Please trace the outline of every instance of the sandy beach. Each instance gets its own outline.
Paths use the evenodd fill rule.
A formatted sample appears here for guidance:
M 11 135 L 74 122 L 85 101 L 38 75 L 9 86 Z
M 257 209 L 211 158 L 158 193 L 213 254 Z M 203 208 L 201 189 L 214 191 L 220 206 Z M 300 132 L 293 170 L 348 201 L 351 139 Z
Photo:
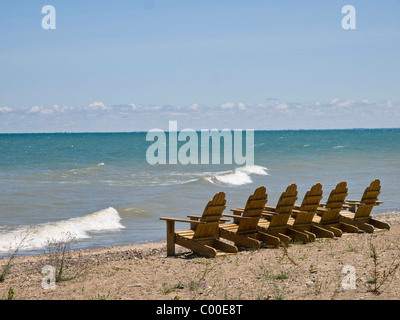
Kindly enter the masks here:
M 0 285 L 0 299 L 31 300 L 220 300 L 377 300 L 397 300 L 400 296 L 400 274 L 397 269 L 400 264 L 400 215 L 396 214 L 376 215 L 377 219 L 391 223 L 391 230 L 371 234 L 344 234 L 341 238 L 329 239 L 318 239 L 314 242 L 306 244 L 294 243 L 287 248 L 272 248 L 264 247 L 257 251 L 240 249 L 239 254 L 212 259 L 193 254 L 185 248 L 177 246 L 177 255 L 173 257 L 166 257 L 166 243 L 152 243 L 120 247 L 115 247 L 83 251 L 67 251 L 63 258 L 58 260 L 63 262 L 62 281 L 58 281 L 53 288 L 49 288 L 50 282 L 43 282 L 42 267 L 55 262 L 55 252 L 51 258 L 50 254 L 16 257 L 11 260 L 11 266 Z M 4 270 L 10 259 L 6 258 L 0 260 L 0 272 Z

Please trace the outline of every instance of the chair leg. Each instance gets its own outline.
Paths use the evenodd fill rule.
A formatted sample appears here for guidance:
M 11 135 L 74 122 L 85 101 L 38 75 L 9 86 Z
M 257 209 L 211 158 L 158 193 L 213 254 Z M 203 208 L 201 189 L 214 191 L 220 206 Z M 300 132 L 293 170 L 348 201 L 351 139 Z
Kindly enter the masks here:
M 167 256 L 174 256 L 175 254 L 175 222 L 170 220 L 168 220 L 166 221 L 167 225 L 167 249 Z
M 214 239 L 214 247 L 217 249 L 227 253 L 237 253 L 238 251 L 237 247 L 221 241 L 216 239 L 215 241 Z
M 259 231 L 257 235 L 258 239 L 267 244 L 273 245 L 275 246 L 279 246 L 281 241 L 280 238 L 262 231 Z
M 320 237 L 327 238 L 332 238 L 335 236 L 334 232 L 330 230 L 327 228 L 317 225 L 313 224 L 311 228 L 312 232 Z
M 351 233 L 358 233 L 361 231 L 354 225 L 342 222 L 340 222 L 340 226 L 339 224 L 340 229 L 344 231 L 344 232 Z
M 249 236 L 245 236 L 239 235 L 236 233 L 227 231 L 220 227 L 219 232 L 220 237 L 234 242 L 235 246 L 242 246 L 253 249 L 257 249 L 256 250 L 260 248 L 260 241 Z
M 328 229 L 329 230 L 333 232 L 336 237 L 341 237 L 343 235 L 343 231 L 340 227 L 340 225 L 328 226 L 323 225 L 320 227 L 327 227 Z
M 309 238 L 309 242 L 310 241 L 312 242 L 316 240 L 316 235 L 312 232 L 305 230 L 300 230 L 303 232 L 307 234 Z
M 288 229 L 287 227 L 287 232 L 290 237 L 296 240 L 300 241 L 304 243 L 310 242 L 309 235 L 301 231 L 289 227 Z
M 373 233 L 374 231 L 374 226 L 370 224 L 357 220 L 346 217 L 342 215 L 339 216 L 339 221 L 348 224 L 355 226 L 359 229 L 365 232 L 369 233 Z
M 390 225 L 387 223 L 373 219 L 374 218 L 370 218 L 369 220 L 369 224 L 370 224 L 377 228 L 381 229 L 385 229 L 389 230 L 390 229 Z
M 361 221 L 355 220 L 356 226 L 360 229 L 368 233 L 373 233 L 374 231 L 374 226 L 368 223 L 366 223 Z
M 262 231 L 264 232 L 271 235 L 279 238 L 282 243 L 287 244 L 291 241 L 291 238 L 289 236 L 279 232 L 277 232 L 270 230 L 265 230 L 267 231 Z
M 195 240 L 184 238 L 186 237 L 177 236 L 175 240 L 176 244 L 180 245 L 193 251 L 194 252 L 204 255 L 208 257 L 215 257 L 217 254 L 217 250 L 209 245 L 207 244 L 211 244 L 209 241 L 205 243 L 202 243 L 198 241 L 193 241 Z

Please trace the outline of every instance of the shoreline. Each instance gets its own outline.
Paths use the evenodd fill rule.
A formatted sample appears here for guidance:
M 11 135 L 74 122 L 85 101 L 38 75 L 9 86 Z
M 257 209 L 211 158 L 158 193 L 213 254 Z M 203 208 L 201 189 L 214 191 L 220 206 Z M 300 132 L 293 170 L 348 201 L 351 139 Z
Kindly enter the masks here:
M 104 247 L 95 248 L 87 249 L 81 249 L 71 250 L 71 252 L 79 252 L 85 254 L 95 254 L 102 253 L 105 251 L 113 252 L 117 251 L 132 250 L 140 251 L 141 250 L 147 251 L 146 250 L 156 249 L 159 250 L 164 245 L 166 249 L 166 240 L 162 241 L 152 241 L 122 245 L 115 245 Z M 400 224 L 400 212 L 387 212 L 383 213 L 372 214 L 371 216 L 379 220 L 387 222 L 391 224 Z M 16 258 L 20 258 L 39 257 L 45 255 L 42 253 L 34 253 L 32 254 L 17 254 Z M 0 257 L 0 266 L 2 261 L 9 259 L 10 253 L 8 256 Z M 183 251 L 188 251 L 188 249 L 180 247 L 177 244 L 176 249 L 181 248 L 185 250 Z M 36 251 L 40 249 L 34 249 Z
M 0 299 L 10 298 L 10 287 L 13 293 L 12 298 L 26 300 L 101 300 L 105 299 L 116 300 L 161 300 L 180 299 L 184 300 L 201 299 L 243 300 L 286 299 L 290 300 L 307 299 L 317 300 L 334 299 L 398 299 L 400 295 L 400 272 L 396 272 L 400 262 L 400 213 L 373 214 L 376 219 L 391 223 L 391 230 L 369 234 L 344 234 L 340 238 L 322 239 L 306 244 L 292 244 L 286 249 L 265 247 L 258 250 L 239 250 L 239 254 L 212 259 L 191 253 L 188 249 L 176 245 L 176 257 L 166 257 L 166 241 L 74 251 L 68 252 L 64 258 L 64 281 L 57 282 L 55 290 L 43 288 L 42 283 L 44 276 L 40 273 L 44 265 L 53 265 L 56 258 L 54 251 L 52 257 L 48 254 L 18 256 L 12 259 L 12 265 L 4 281 L 0 283 Z M 341 287 L 344 275 L 340 270 L 347 265 L 353 266 L 355 271 L 356 288 L 345 290 Z M 374 283 L 385 282 L 379 287 L 380 295 L 371 291 L 375 285 L 372 280 L 374 268 L 379 270 Z M 376 249 L 378 260 L 376 266 L 371 256 L 371 246 L 372 242 Z M 3 257 L 0 261 L 0 273 L 10 259 Z M 386 278 L 378 279 L 386 273 Z

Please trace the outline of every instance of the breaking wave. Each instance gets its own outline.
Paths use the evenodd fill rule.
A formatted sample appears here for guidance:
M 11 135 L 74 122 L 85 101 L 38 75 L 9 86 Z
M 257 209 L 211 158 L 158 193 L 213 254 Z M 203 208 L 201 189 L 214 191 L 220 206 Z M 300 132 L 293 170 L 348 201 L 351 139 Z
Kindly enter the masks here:
M 268 175 L 267 168 L 261 166 L 253 165 L 246 165 L 246 166 L 226 171 L 216 173 L 206 177 L 202 178 L 200 182 L 206 181 L 212 183 L 219 183 L 236 186 L 241 185 L 249 184 L 253 182 L 250 175 Z
M 0 233 L 0 252 L 4 252 L 16 250 L 26 250 L 43 248 L 51 242 L 57 242 L 90 238 L 90 232 L 95 232 L 113 230 L 118 230 L 125 227 L 120 222 L 121 219 L 116 209 L 111 207 L 84 216 L 56 222 L 45 223 L 33 226 L 26 226 L 22 227 L 17 230 Z

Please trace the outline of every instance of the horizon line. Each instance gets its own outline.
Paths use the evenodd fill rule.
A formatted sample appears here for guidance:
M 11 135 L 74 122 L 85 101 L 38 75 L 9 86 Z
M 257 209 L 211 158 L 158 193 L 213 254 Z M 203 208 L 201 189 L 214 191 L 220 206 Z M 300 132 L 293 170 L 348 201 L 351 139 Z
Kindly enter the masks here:
M 48 132 L 0 132 L 0 135 L 20 135 L 25 134 L 29 135 L 40 134 L 119 134 L 142 133 L 148 133 L 150 130 L 146 131 L 140 130 L 142 131 L 70 131 Z M 230 131 L 237 130 L 254 130 L 254 132 L 268 132 L 291 131 L 340 131 L 363 130 L 396 130 L 400 129 L 400 127 L 389 127 L 369 128 L 362 127 L 358 128 L 342 128 L 320 129 L 248 129 L 250 128 L 244 129 L 234 129 Z M 182 130 L 174 131 L 164 130 L 160 129 L 161 131 L 168 132 L 179 132 Z M 212 129 L 197 129 L 196 132 L 201 132 L 201 130 L 214 130 Z M 219 131 L 226 129 L 227 128 L 221 129 Z M 185 128 L 184 130 L 189 128 Z

